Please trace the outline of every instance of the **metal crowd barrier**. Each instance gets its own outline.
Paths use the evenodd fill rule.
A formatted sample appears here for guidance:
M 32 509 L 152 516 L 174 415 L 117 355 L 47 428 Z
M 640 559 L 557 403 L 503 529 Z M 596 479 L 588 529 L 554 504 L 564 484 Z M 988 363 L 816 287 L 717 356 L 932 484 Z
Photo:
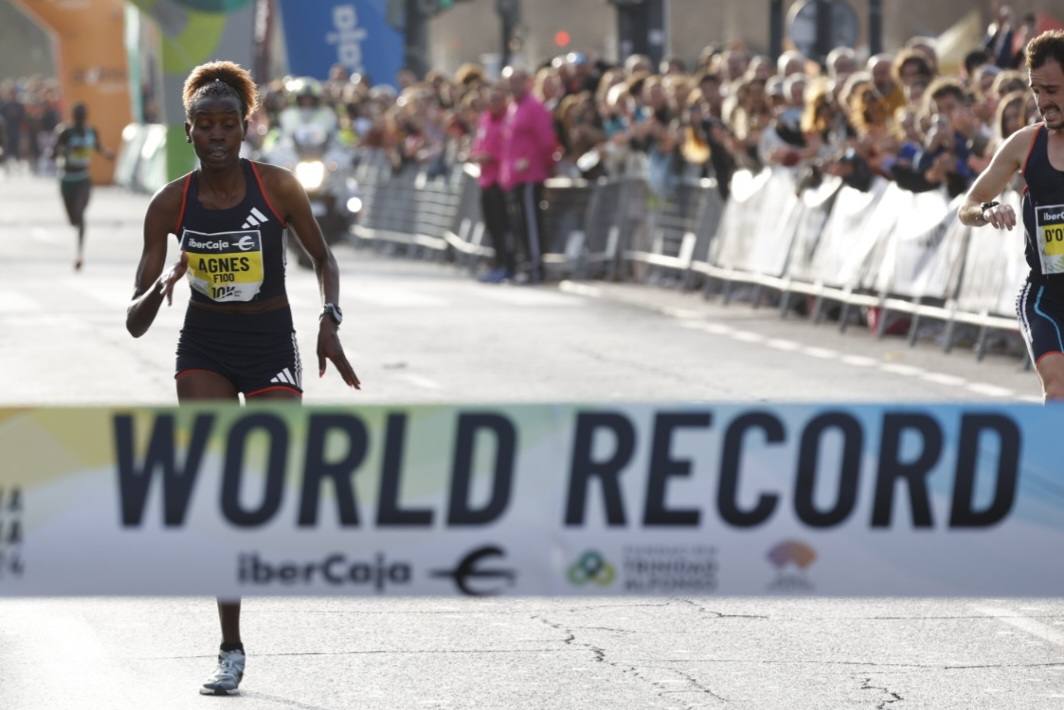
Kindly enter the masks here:
M 166 161 L 167 126 L 160 124 L 143 124 L 131 123 L 124 127 L 116 161 L 114 179 L 116 184 L 136 192 L 155 193 L 167 183 Z
M 550 179 L 545 186 L 545 265 L 552 274 L 572 278 L 634 279 L 693 287 L 700 282 L 706 294 L 721 293 L 726 304 L 736 295 L 736 286 L 753 286 L 753 303 L 759 306 L 766 292 L 777 292 L 781 316 L 789 315 L 796 296 L 812 300 L 812 319 L 822 321 L 831 302 L 840 306 L 839 327 L 845 330 L 855 307 L 878 309 L 877 335 L 884 335 L 888 313 L 901 313 L 910 319 L 909 342 L 915 342 L 921 319 L 945 322 L 944 349 L 953 348 L 955 325 L 968 324 L 980 329 L 975 352 L 982 358 L 989 330 L 1018 331 L 1012 304 L 1026 274 L 1021 228 L 1006 236 L 992 229 L 971 230 L 955 219 L 961 198 L 950 201 L 943 190 L 912 194 L 885 180 L 876 180 L 865 193 L 827 176 L 817 186 L 798 191 L 795 170 L 776 167 L 754 174 L 742 170 L 733 177 L 729 200 L 724 204 L 713 180 L 681 182 L 665 197 L 653 196 L 643 180 L 632 177 L 589 183 L 564 179 Z M 365 211 L 354 233 L 362 240 L 397 244 L 441 254 L 472 270 L 492 255 L 481 220 L 476 166 L 465 165 L 435 177 L 415 168 L 396 170 L 378 153 L 363 154 L 356 173 L 364 194 Z M 1019 208 L 1020 195 L 1011 192 L 1002 199 Z

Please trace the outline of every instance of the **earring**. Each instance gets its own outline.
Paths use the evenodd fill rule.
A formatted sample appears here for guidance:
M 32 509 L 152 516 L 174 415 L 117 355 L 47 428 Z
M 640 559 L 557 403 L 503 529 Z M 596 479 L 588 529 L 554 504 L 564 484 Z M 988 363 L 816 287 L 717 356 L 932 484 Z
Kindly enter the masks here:
M 186 137 L 186 143 L 187 143 L 191 144 L 192 142 L 191 137 L 187 136 Z

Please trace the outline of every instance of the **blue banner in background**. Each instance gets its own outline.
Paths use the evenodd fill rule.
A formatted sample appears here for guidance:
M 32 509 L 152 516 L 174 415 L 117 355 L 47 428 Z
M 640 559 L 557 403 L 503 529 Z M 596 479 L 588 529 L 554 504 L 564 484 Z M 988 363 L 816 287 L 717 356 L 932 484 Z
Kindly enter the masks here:
M 296 76 L 311 76 L 321 79 L 327 78 L 330 67 L 338 63 L 347 67 L 349 71 L 367 76 L 373 84 L 395 84 L 397 74 L 403 64 L 403 35 L 387 23 L 386 0 L 279 0 L 290 73 Z

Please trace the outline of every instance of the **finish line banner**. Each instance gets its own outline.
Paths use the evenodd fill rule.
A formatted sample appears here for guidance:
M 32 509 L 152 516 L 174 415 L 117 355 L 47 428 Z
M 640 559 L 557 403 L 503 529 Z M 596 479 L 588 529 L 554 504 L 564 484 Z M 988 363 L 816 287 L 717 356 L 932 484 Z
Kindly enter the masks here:
M 1059 447 L 1061 408 L 1032 406 L 756 404 L 373 406 L 369 407 L 217 406 L 148 409 L 88 408 L 0 409 L 0 596 L 61 595 L 611 595 L 754 595 L 758 594 L 1064 596 L 1064 566 L 1054 563 L 1064 546 L 1064 480 Z

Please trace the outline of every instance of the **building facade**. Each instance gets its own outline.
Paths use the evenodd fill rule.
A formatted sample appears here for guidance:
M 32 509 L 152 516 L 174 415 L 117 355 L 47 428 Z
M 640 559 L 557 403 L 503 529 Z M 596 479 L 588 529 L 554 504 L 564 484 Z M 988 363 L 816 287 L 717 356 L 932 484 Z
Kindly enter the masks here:
M 517 59 L 533 67 L 560 53 L 576 50 L 613 61 L 617 59 L 617 9 L 606 0 L 522 0 L 522 16 Z M 770 38 L 770 0 L 666 0 L 664 53 L 692 61 L 707 44 L 725 45 L 741 39 L 755 52 L 768 53 Z M 468 0 L 431 20 L 429 58 L 433 66 L 448 72 L 466 61 L 497 61 L 501 46 L 501 31 L 494 0 Z M 986 27 L 999 0 L 881 0 L 883 50 L 895 50 L 913 35 L 940 35 L 974 9 L 980 13 L 980 25 Z M 1059 0 L 1014 0 L 1010 4 L 1018 18 L 1027 11 L 1051 13 L 1064 21 L 1064 7 Z M 857 16 L 858 34 L 855 50 L 868 51 L 869 0 L 845 0 Z M 785 16 L 801 0 L 783 0 Z M 556 42 L 568 38 L 567 46 Z

